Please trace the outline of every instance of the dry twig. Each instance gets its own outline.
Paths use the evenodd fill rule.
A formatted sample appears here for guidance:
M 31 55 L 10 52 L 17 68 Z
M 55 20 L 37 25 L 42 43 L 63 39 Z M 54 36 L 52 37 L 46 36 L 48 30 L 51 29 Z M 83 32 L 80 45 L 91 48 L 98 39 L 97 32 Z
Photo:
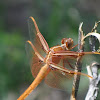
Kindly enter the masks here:
M 78 75 L 74 75 L 73 87 L 72 88 L 71 100 L 76 100 L 78 89 L 79 88 L 80 76 Z M 79 35 L 78 44 L 78 48 L 79 52 L 83 52 L 84 50 L 83 44 L 85 44 L 81 41 L 83 37 L 83 32 L 81 28 L 82 28 L 82 24 L 84 23 L 81 23 L 79 27 Z M 77 59 L 77 61 L 75 67 L 75 71 L 77 72 L 81 72 L 81 65 L 82 67 L 81 58 L 83 57 L 79 56 Z

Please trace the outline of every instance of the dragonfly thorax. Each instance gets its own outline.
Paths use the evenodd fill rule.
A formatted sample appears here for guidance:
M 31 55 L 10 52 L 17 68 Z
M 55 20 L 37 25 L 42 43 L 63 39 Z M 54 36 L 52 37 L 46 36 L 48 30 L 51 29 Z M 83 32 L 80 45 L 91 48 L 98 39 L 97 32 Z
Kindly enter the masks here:
M 51 48 L 50 49 L 50 50 L 47 56 L 46 57 L 46 62 L 49 63 L 47 62 L 52 62 L 56 64 L 59 63 L 59 62 L 61 58 L 62 57 L 58 55 L 54 56 L 52 55 L 55 54 L 55 53 L 60 51 L 64 51 L 64 50 L 62 46 L 55 46 Z
M 50 50 L 47 56 L 46 56 L 46 63 L 48 63 L 49 64 L 50 62 L 57 64 L 60 62 L 61 58 L 63 57 L 59 55 L 56 55 L 54 56 L 53 54 L 58 53 L 58 52 L 63 52 L 64 51 L 70 50 L 72 47 L 73 46 L 73 39 L 70 38 L 63 38 L 61 42 L 62 44 L 57 46 L 51 47 Z M 49 63 L 48 62 L 49 62 Z

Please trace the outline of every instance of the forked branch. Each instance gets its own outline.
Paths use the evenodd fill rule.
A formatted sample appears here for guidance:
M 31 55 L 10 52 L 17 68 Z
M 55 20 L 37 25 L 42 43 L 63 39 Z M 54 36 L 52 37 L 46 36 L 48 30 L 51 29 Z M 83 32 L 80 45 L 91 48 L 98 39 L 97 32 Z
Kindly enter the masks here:
M 91 68 L 87 68 L 88 70 L 89 75 L 94 77 L 93 78 L 92 80 L 90 77 L 90 84 L 88 92 L 85 100 L 94 100 L 97 96 L 98 92 L 98 88 L 97 86 L 100 80 L 100 73 L 98 76 L 97 68 L 98 70 L 98 66 L 100 66 L 100 64 L 94 63 L 92 63 Z M 95 41 L 97 38 L 100 44 L 100 34 L 96 32 L 98 31 L 96 29 L 97 27 L 100 22 L 99 20 L 97 23 L 96 22 L 92 30 L 92 31 L 85 36 L 83 36 L 83 32 L 81 28 L 82 28 L 82 25 L 83 23 L 80 24 L 79 29 L 79 34 L 78 45 L 79 43 L 78 48 L 79 52 L 83 52 L 84 50 L 84 39 L 88 37 L 89 36 L 90 36 L 89 41 L 91 47 L 91 51 L 94 52 L 96 52 L 95 47 L 96 41 Z M 76 100 L 78 89 L 80 80 L 80 76 L 78 75 L 74 75 L 74 78 L 72 90 L 71 100 Z M 82 65 L 81 61 L 81 57 L 80 55 L 77 59 L 76 65 L 75 67 L 76 71 L 75 69 L 76 72 L 81 72 L 81 65 Z M 100 50 L 100 46 L 98 50 L 97 49 L 98 53 L 99 55 Z

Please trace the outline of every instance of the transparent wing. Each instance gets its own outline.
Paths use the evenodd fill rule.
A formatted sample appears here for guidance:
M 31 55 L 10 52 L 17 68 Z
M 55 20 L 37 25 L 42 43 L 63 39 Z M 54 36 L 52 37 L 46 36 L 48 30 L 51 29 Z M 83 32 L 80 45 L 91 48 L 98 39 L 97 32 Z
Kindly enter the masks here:
M 61 59 L 59 63 L 54 64 L 54 63 L 49 67 L 51 67 L 51 71 L 47 76 L 45 79 L 45 83 L 50 86 L 54 88 L 65 90 L 71 90 L 73 81 L 74 71 L 73 72 L 76 60 L 75 59 L 71 57 L 65 58 L 62 56 L 59 56 L 58 59 L 60 57 L 60 59 Z M 55 58 L 56 59 L 57 59 L 57 55 Z M 71 73 L 68 72 L 72 71 L 71 72 Z M 52 66 L 55 65 L 54 67 Z M 69 59 L 70 58 L 72 59 Z M 55 67 L 56 66 L 58 67 Z M 64 71 L 65 70 L 67 71 Z
M 26 44 L 26 48 L 27 54 L 29 61 L 31 69 L 32 74 L 34 78 L 36 77 L 39 72 L 39 70 L 40 70 L 43 65 L 44 67 L 44 62 L 38 58 L 38 57 L 35 53 L 35 52 L 30 44 L 27 42 Z
M 63 90 L 67 90 L 65 91 L 70 90 L 71 90 L 72 86 L 73 81 L 72 83 L 73 79 L 73 75 L 75 74 L 70 74 L 63 72 L 59 70 L 54 69 L 52 70 L 51 71 L 47 76 L 45 79 L 45 83 L 50 86 L 54 88 L 60 89 Z
M 35 78 L 36 77 L 40 69 L 44 64 L 42 60 L 40 60 L 38 56 L 36 54 L 37 52 L 40 56 L 44 57 L 45 57 L 45 56 L 49 49 L 49 47 L 46 41 L 40 32 L 36 23 L 33 17 L 30 17 L 28 21 L 29 31 L 30 41 L 27 41 L 30 43 L 26 43 L 26 49 L 29 61 L 31 68 L 32 74 Z M 32 44 L 34 46 L 32 49 Z
M 45 52 L 46 54 L 49 50 L 49 47 L 46 41 L 40 32 L 34 18 L 32 17 L 30 17 L 28 21 L 29 30 L 30 40 L 36 48 L 41 55 L 45 56 Z
M 61 57 L 59 54 L 58 59 L 60 56 L 60 59 L 61 59 L 59 63 L 54 64 L 53 62 L 50 67 L 51 67 L 52 70 L 51 71 L 48 76 L 47 76 L 45 80 L 46 84 L 47 84 L 52 87 L 64 90 L 71 90 L 73 81 L 73 77 L 75 74 L 80 75 L 83 77 L 88 77 L 86 78 L 91 77 L 92 79 L 92 77 L 86 74 L 78 72 L 75 72 L 75 65 L 77 61 L 77 55 L 76 57 L 77 52 L 74 56 L 73 52 L 74 53 L 73 51 L 71 55 L 71 52 L 69 55 L 63 56 L 61 54 Z M 56 54 L 55 59 L 57 59 L 57 55 Z

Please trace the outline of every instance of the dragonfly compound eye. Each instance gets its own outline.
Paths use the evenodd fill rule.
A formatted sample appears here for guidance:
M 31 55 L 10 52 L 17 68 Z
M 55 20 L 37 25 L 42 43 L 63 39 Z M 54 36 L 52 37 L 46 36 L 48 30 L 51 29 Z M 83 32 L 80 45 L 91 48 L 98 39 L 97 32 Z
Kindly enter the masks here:
M 73 39 L 69 38 L 66 40 L 66 47 L 69 49 L 71 49 L 73 45 Z

